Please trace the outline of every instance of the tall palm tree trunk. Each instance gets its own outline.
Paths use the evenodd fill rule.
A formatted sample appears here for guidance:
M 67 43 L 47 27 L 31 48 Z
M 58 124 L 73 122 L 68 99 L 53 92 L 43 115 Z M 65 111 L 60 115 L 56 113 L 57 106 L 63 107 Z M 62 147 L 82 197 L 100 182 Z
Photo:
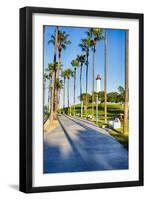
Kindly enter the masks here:
M 128 72 L 129 74 L 128 69 L 129 71 L 128 67 L 129 69 L 128 62 L 128 34 L 129 34 L 127 30 L 125 33 L 125 96 L 124 111 L 124 128 L 123 126 L 124 130 L 124 134 L 127 134 L 128 132 L 128 104 L 129 96 L 128 92 L 129 94 L 128 87 Z
M 55 90 L 56 76 L 56 53 L 57 45 L 58 31 L 58 27 L 56 27 L 56 34 L 55 38 L 54 51 L 54 70 L 53 74 L 52 87 L 52 102 L 51 109 L 50 120 L 56 119 L 56 105 L 55 94 Z
M 50 83 L 48 87 L 49 87 L 49 95 L 50 93 L 49 97 L 50 95 L 50 100 L 49 113 L 51 113 L 52 101 L 52 77 L 51 75 L 50 82 Z M 51 87 L 50 88 L 50 86 L 51 86 Z M 49 101 L 48 102 L 49 104 Z
M 69 77 L 68 79 L 67 90 L 68 102 L 68 115 L 69 113 Z
M 105 30 L 105 35 L 104 44 L 105 42 L 104 47 L 104 122 L 107 123 L 107 34 Z
M 60 62 L 61 58 L 61 54 L 59 50 L 58 55 L 58 65 L 57 74 L 57 78 L 59 78 L 60 74 L 60 64 L 61 60 Z M 59 106 L 59 90 L 56 94 L 56 98 L 57 104 L 56 105 L 58 110 Z
M 74 69 L 74 117 L 75 115 L 75 95 L 76 83 L 76 66 Z
M 60 70 L 61 60 L 61 52 L 59 50 L 58 55 L 58 65 L 57 76 L 59 79 L 60 74 Z
M 64 76 L 64 84 L 63 97 L 63 112 L 64 114 L 65 104 L 65 80 L 66 80 Z
M 80 93 L 81 107 L 81 118 L 82 116 L 83 111 L 82 102 L 82 96 L 81 98 L 82 92 L 82 65 L 84 64 L 81 64 L 80 71 Z
M 60 102 L 60 98 L 61 90 L 59 88 L 58 95 L 58 101 L 59 101 L 58 105 L 58 109 L 60 109 L 60 115 L 61 113 Z
M 86 119 L 87 117 L 87 110 L 88 98 L 87 94 L 88 90 L 88 55 L 87 55 L 86 68 L 86 103 L 85 101 L 86 107 L 85 105 L 86 109 Z
M 50 89 L 48 89 L 48 113 L 50 113 L 50 100 L 51 102 L 50 95 Z
M 80 72 L 80 96 L 81 98 L 82 90 L 82 65 L 81 63 Z
M 43 105 L 45 105 L 45 84 L 43 80 Z
M 92 119 L 94 116 L 94 67 L 95 53 L 95 46 L 94 46 L 92 60 Z

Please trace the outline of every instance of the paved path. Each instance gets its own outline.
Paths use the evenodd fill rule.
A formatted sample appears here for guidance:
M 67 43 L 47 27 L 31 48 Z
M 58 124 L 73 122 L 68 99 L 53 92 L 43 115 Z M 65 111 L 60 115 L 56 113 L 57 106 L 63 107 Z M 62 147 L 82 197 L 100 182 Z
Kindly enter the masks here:
M 103 170 L 128 169 L 128 151 L 119 143 L 104 130 L 98 127 L 93 123 L 83 119 L 60 115 L 58 117 L 59 121 L 58 126 L 44 137 L 44 173 L 72 172 L 91 171 Z

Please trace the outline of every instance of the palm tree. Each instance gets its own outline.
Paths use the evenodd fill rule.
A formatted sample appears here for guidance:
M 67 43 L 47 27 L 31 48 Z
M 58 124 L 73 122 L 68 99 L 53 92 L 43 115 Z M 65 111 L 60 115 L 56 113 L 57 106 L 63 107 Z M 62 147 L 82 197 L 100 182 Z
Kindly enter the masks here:
M 69 35 L 68 33 L 67 35 L 65 31 L 58 30 L 58 46 L 57 44 L 58 52 L 58 64 L 57 77 L 59 77 L 61 65 L 61 53 L 63 49 L 65 50 L 67 45 L 71 44 L 71 41 L 68 39 Z
M 76 59 L 75 59 L 71 61 L 71 64 L 74 68 L 74 117 L 75 115 L 75 99 L 76 85 L 76 70 L 78 66 L 79 68 L 79 61 Z
M 48 76 L 46 72 L 44 72 L 43 75 L 43 106 L 45 102 L 45 94 L 46 84 L 47 79 L 48 81 Z
M 60 94 L 59 95 L 60 90 L 56 91 L 58 90 L 56 88 L 55 95 L 56 99 L 55 97 L 56 102 L 55 107 L 56 105 L 56 110 L 57 110 L 59 106 L 59 102 Z M 56 62 L 56 66 L 58 66 L 57 70 L 56 78 L 59 78 L 58 74 L 58 70 L 59 72 L 62 68 L 61 69 L 62 65 L 61 62 L 59 67 L 58 64 L 58 62 Z
M 56 69 L 57 73 L 56 76 L 59 78 L 61 67 L 61 54 L 63 48 L 65 51 L 67 44 L 68 46 L 71 42 L 72 41 L 68 40 L 69 34 L 65 34 L 67 33 L 64 31 L 62 31 L 58 29 L 57 44 L 56 44 L 58 51 L 58 61 Z M 56 94 L 56 104 L 55 106 L 57 110 L 59 103 L 58 105 L 59 99 L 59 94 L 55 92 Z M 55 44 L 56 37 L 53 35 L 51 35 L 51 40 L 50 38 L 49 42 Z
M 107 123 L 107 34 L 105 29 L 104 44 L 104 123 Z
M 59 95 L 60 98 L 60 96 L 60 92 L 63 87 L 63 81 L 61 80 L 58 79 L 60 78 L 56 78 L 56 82 L 55 86 L 56 90 Z M 59 98 L 59 102 L 58 102 L 59 104 L 60 100 Z
M 66 74 L 68 81 L 67 87 L 67 91 L 68 105 L 68 115 L 69 113 L 69 105 L 70 107 L 69 102 L 69 83 L 70 77 L 73 77 L 73 71 L 69 68 L 67 69 L 66 70 Z
M 98 28 L 90 28 L 87 32 L 86 31 L 87 35 L 90 39 L 90 44 L 92 51 L 93 55 L 92 53 L 92 115 L 94 118 L 94 79 L 95 81 L 94 77 L 95 73 L 94 68 L 95 57 L 96 47 L 97 41 L 101 40 L 102 38 L 103 40 L 102 33 L 102 29 Z
M 58 36 L 58 27 L 56 27 L 55 30 L 55 35 L 51 35 L 51 38 L 48 42 L 49 45 L 51 42 L 54 46 L 54 60 L 53 58 L 54 67 L 52 81 L 52 98 L 51 103 L 52 101 L 51 109 L 50 120 L 53 121 L 51 120 L 56 119 L 56 112 L 57 114 L 56 105 L 55 91 L 56 87 L 55 89 L 56 77 L 57 68 L 56 65 L 57 65 L 56 62 L 56 52 L 57 48 Z
M 91 42 L 89 37 L 87 38 L 82 39 L 80 44 L 79 45 L 81 48 L 84 53 L 85 51 L 86 59 L 85 63 L 86 65 L 86 106 L 85 104 L 86 110 L 85 108 L 86 112 L 86 118 L 87 116 L 87 109 L 88 99 L 87 95 L 88 89 L 88 72 L 89 58 L 89 49 L 91 45 Z
M 65 87 L 67 75 L 67 70 L 63 70 L 61 74 L 62 78 L 63 76 L 64 81 L 63 86 L 64 84 L 63 97 L 63 111 L 64 113 L 65 105 Z
M 128 134 L 128 99 L 129 101 L 128 97 L 129 98 L 128 92 L 129 94 L 128 87 L 128 69 L 129 71 L 128 67 L 129 69 L 128 62 L 128 34 L 129 34 L 127 30 L 125 33 L 125 95 L 124 110 L 124 128 L 123 126 L 124 131 L 123 129 L 124 134 Z
M 49 82 L 48 87 L 48 110 L 50 114 L 51 109 L 50 111 L 52 103 L 52 83 L 54 68 L 54 64 L 52 63 L 48 63 L 48 68 L 45 70 L 48 75 Z M 49 101 L 50 99 L 50 103 Z
M 47 81 L 46 73 L 44 73 L 43 76 L 43 90 L 44 94 L 43 101 L 43 107 L 44 105 L 45 93 L 45 89 L 46 79 Z M 43 26 L 43 43 L 44 45 L 45 37 L 45 26 Z M 43 47 L 43 54 L 44 56 L 44 51 L 45 51 Z M 43 68 L 44 66 L 44 58 L 43 60 Z
M 80 65 L 80 96 L 81 98 L 82 90 L 82 69 L 83 65 L 85 62 L 85 55 L 77 55 L 77 59 Z M 83 112 L 82 103 L 82 99 L 80 99 L 81 101 L 81 118 L 82 116 L 82 110 Z

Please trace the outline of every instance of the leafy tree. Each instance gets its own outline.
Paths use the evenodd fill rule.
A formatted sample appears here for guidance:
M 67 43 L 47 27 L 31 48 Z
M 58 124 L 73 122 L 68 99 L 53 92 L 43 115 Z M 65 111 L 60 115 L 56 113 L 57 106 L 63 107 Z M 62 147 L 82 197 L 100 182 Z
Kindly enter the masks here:
M 108 102 L 114 103 L 118 102 L 118 93 L 116 92 L 112 92 L 108 93 L 107 97 L 108 95 Z
M 120 94 L 124 94 L 124 92 L 125 92 L 123 87 L 121 85 L 120 87 L 119 85 L 118 90 Z
M 104 101 L 105 96 L 105 92 L 104 91 L 100 91 L 98 94 L 98 97 L 99 101 L 103 103 Z
M 124 102 L 125 100 L 125 91 L 123 87 L 121 86 L 119 86 L 118 89 L 119 93 L 118 98 L 118 102 Z
M 98 96 L 98 100 L 103 103 L 104 101 L 104 91 L 99 91 L 101 92 L 96 93 L 98 92 L 94 92 L 94 102 L 96 102 L 97 94 Z
M 79 98 L 81 102 L 82 100 L 83 102 L 83 103 L 86 107 L 86 96 L 87 96 L 87 101 L 88 103 L 92 102 L 92 96 L 91 95 L 87 93 L 87 94 L 86 93 L 82 93 Z

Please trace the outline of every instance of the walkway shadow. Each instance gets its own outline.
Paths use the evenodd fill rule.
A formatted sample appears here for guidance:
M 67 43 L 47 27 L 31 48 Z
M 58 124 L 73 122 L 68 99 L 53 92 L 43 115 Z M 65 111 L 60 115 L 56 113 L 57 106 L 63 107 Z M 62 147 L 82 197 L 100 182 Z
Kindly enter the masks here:
M 115 140 L 107 135 L 103 134 L 98 134 L 96 131 L 83 125 L 82 130 L 78 130 L 76 134 L 72 135 L 72 134 L 69 135 L 62 123 L 60 123 L 64 131 L 62 138 L 64 138 L 63 145 L 56 141 L 60 139 L 61 135 L 56 138 L 53 137 L 53 139 L 49 141 L 44 140 L 44 173 L 75 172 L 87 171 L 110 170 L 128 169 L 128 152 Z M 63 147 L 66 155 L 62 154 Z M 88 129 L 90 131 L 84 131 Z

